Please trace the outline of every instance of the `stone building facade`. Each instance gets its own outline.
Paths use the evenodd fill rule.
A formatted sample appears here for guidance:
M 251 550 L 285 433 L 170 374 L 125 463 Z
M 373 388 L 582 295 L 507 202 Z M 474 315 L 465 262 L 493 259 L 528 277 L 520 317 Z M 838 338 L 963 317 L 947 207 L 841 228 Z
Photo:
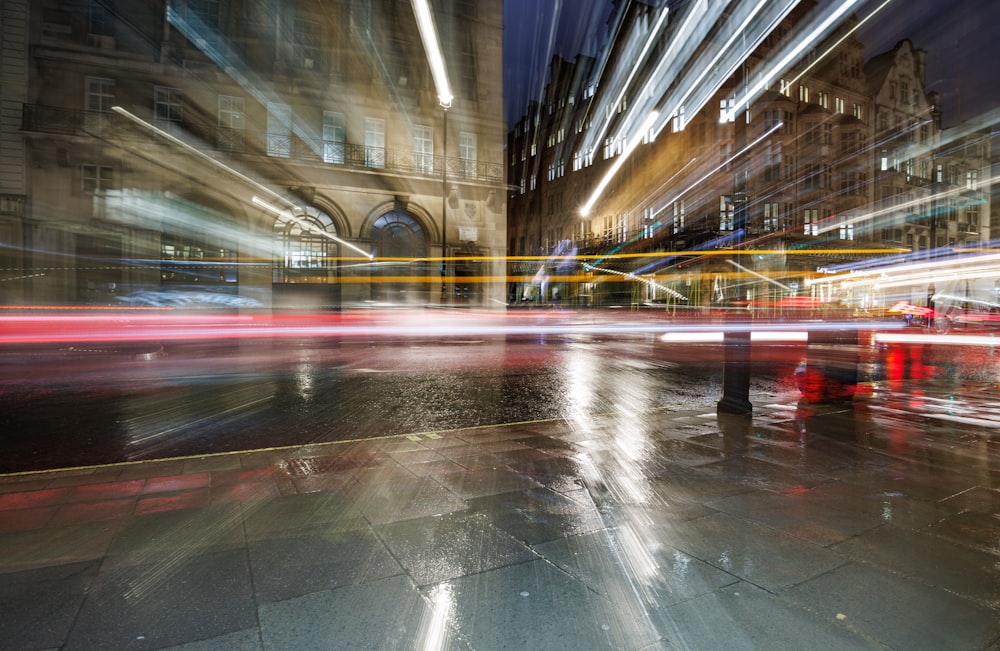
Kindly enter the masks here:
M 698 307 L 748 302 L 778 304 L 801 298 L 842 299 L 838 285 L 822 282 L 823 275 L 885 251 L 885 255 L 988 241 L 989 195 L 975 183 L 989 174 L 989 140 L 973 126 L 951 133 L 941 127 L 940 97 L 925 91 L 925 53 L 906 41 L 866 63 L 864 48 L 852 32 L 858 18 L 848 17 L 779 72 L 741 108 L 738 100 L 812 25 L 816 3 L 801 3 L 781 20 L 702 104 L 671 105 L 669 87 L 661 106 L 674 108 L 667 127 L 643 140 L 621 165 L 621 144 L 608 139 L 587 151 L 588 132 L 603 123 L 617 124 L 639 100 L 639 83 L 623 94 L 615 83 L 623 68 L 581 56 L 574 63 L 555 58 L 544 103 L 533 107 L 508 133 L 509 198 L 508 251 L 515 256 L 540 256 L 523 260 L 508 293 L 522 301 L 574 300 L 580 304 L 633 305 L 661 303 Z M 610 32 L 652 34 L 658 8 L 633 2 Z M 677 33 L 665 29 L 652 44 L 644 71 L 659 66 Z M 589 214 L 581 215 L 580 207 L 617 161 L 620 166 Z M 569 271 L 560 255 L 571 252 L 598 260 Z M 629 61 L 618 36 L 610 40 L 608 62 Z M 726 34 L 718 26 L 708 33 L 703 50 L 722 43 Z M 870 304 L 873 297 L 851 297 L 855 305 Z M 608 94 L 618 100 L 608 112 Z M 740 252 L 731 256 L 713 255 L 728 250 Z
M 447 111 L 440 105 L 409 0 L 272 2 L 267 0 L 44 1 L 3 3 L 3 70 L 0 235 L 3 241 L 3 304 L 141 305 L 169 296 L 196 296 L 218 305 L 323 308 L 378 303 L 419 305 L 454 299 L 454 274 L 487 278 L 502 275 L 506 239 L 501 76 L 494 73 L 502 57 L 502 1 L 437 0 L 431 4 L 455 96 Z M 496 291 L 488 281 L 464 288 L 461 300 L 485 304 Z M 441 260 L 459 253 L 471 260 L 458 265 Z

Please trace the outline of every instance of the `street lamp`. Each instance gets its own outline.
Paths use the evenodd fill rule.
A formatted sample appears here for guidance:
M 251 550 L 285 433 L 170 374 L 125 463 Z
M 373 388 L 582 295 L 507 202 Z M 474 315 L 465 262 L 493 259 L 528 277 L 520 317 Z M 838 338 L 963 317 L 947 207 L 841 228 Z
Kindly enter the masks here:
M 442 191 L 441 264 L 442 286 L 442 302 L 446 301 L 446 239 L 447 217 L 447 112 L 451 105 L 453 97 L 434 21 L 427 0 L 411 0 L 412 6 L 434 81 L 440 105 L 443 111 Z

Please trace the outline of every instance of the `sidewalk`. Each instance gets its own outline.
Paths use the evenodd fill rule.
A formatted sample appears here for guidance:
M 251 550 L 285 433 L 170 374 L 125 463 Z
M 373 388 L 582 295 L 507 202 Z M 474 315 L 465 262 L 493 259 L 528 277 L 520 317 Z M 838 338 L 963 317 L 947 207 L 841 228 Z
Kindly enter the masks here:
M 0 477 L 0 649 L 596 649 L 1000 649 L 1000 395 L 994 387 L 971 387 L 963 395 L 877 390 L 844 406 L 798 407 L 795 396 L 754 400 L 754 416 L 721 418 L 712 410 L 617 414 L 372 440 Z

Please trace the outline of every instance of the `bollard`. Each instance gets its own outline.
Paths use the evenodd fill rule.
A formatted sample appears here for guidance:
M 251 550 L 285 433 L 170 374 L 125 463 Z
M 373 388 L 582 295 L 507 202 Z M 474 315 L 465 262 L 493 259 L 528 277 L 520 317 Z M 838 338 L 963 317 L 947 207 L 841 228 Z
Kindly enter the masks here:
M 749 392 L 751 372 L 751 333 L 746 320 L 737 321 L 733 320 L 730 325 L 738 325 L 734 329 L 727 328 L 724 334 L 723 388 L 724 394 L 717 404 L 717 412 L 728 414 L 748 414 L 752 412 L 752 405 L 749 399 Z

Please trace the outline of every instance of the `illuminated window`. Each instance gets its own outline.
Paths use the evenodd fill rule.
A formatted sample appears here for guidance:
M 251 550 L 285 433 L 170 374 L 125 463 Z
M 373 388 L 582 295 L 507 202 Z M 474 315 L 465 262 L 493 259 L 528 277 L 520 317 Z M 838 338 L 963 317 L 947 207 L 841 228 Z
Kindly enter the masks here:
M 972 190 L 978 190 L 978 170 L 970 170 L 966 172 L 966 176 L 965 185 L 967 189 Z
M 819 234 L 819 211 L 816 209 L 806 209 L 804 212 L 804 234 L 814 236 Z
M 732 231 L 735 227 L 735 209 L 734 198 L 730 195 L 722 195 L 720 198 L 720 216 L 719 229 L 722 231 Z
M 776 232 L 780 230 L 780 223 L 779 218 L 780 210 L 779 203 L 775 202 L 764 203 L 763 222 L 763 228 L 765 232 Z
M 684 232 L 685 228 L 685 219 L 686 215 L 685 210 L 685 200 L 681 199 L 674 202 L 672 208 L 673 208 L 672 231 L 675 234 Z
M 325 213 L 312 207 L 306 209 L 294 208 L 294 214 L 278 218 L 273 225 L 274 236 L 281 252 L 281 260 L 276 260 L 274 282 L 326 282 L 331 271 L 335 266 L 335 260 L 339 253 L 339 248 L 336 242 L 331 236 L 337 236 L 336 228 L 331 218 Z
M 735 104 L 735 98 L 720 99 L 720 122 L 735 122 L 735 115 L 733 111 Z

